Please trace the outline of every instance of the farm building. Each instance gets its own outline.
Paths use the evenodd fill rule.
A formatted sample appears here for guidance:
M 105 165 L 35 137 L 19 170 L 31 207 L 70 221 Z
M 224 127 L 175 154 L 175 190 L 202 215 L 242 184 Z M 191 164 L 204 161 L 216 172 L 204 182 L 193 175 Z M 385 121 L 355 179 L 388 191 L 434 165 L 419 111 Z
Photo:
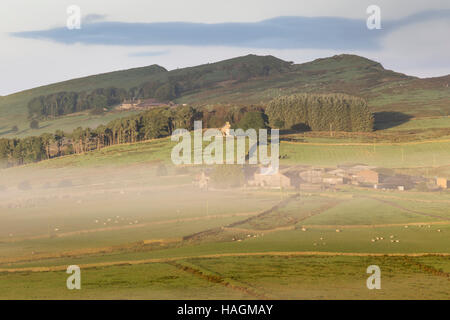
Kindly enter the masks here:
M 379 182 L 379 173 L 373 170 L 364 170 L 357 173 L 356 172 L 355 178 L 358 182 L 362 183 L 373 184 L 378 184 Z
M 303 171 L 299 173 L 300 178 L 307 183 L 314 184 L 318 184 L 322 183 L 322 177 L 324 173 L 324 169 L 320 168 L 313 168 L 315 169 L 311 169 Z
M 271 188 L 292 188 L 291 182 L 291 178 L 290 178 L 284 174 L 278 172 L 274 174 L 262 174 L 258 172 L 254 174 L 253 180 L 249 181 L 249 185 L 254 186 L 264 187 Z
M 383 179 L 380 184 L 378 184 L 377 188 L 382 189 L 399 190 L 401 191 L 410 189 L 414 188 L 415 184 L 413 180 L 412 180 L 410 176 L 402 175 L 394 175 L 396 176 L 391 176 L 384 178 Z
M 438 177 L 437 179 L 436 177 L 436 185 L 441 188 L 444 189 L 450 188 L 449 187 L 449 183 L 447 179 L 446 178 L 442 178 Z
M 332 175 L 328 173 L 324 175 L 322 181 L 324 184 L 331 185 L 339 185 L 344 184 L 344 177 L 333 175 Z

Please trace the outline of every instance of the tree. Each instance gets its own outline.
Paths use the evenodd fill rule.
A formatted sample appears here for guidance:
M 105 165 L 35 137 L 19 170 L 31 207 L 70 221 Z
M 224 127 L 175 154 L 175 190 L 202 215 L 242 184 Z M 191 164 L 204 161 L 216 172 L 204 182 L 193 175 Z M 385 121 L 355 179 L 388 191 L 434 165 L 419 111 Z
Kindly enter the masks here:
M 61 154 L 61 149 L 65 135 L 63 131 L 61 130 L 56 130 L 54 135 L 54 139 L 57 145 L 57 156 L 60 156 Z
M 55 141 L 55 137 L 51 134 L 49 133 L 45 133 L 41 135 L 41 139 L 43 144 L 46 151 L 46 158 L 49 159 L 50 157 L 50 145 Z
M 30 128 L 33 129 L 39 129 L 39 124 L 38 120 L 35 119 L 31 121 L 30 124 Z
M 360 98 L 342 94 L 299 94 L 290 96 L 280 97 L 275 99 L 270 102 L 266 109 L 271 125 L 277 127 L 283 125 L 282 129 L 289 129 L 302 130 L 309 129 L 315 131 L 325 131 L 368 132 L 373 130 L 373 117 L 365 101 Z
M 244 130 L 253 129 L 254 129 L 258 132 L 259 129 L 262 129 L 267 128 L 265 117 L 263 113 L 261 112 L 253 111 L 249 111 L 251 112 L 247 112 L 238 124 L 237 127 Z

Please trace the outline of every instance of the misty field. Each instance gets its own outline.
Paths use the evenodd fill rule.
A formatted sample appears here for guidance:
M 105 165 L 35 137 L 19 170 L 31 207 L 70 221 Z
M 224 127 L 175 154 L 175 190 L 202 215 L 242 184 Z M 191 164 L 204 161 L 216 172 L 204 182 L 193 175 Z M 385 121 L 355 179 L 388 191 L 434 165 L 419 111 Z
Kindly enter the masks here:
M 113 146 L 98 151 L 55 159 L 1 171 L 0 208 L 0 271 L 1 299 L 23 298 L 62 299 L 187 299 L 410 299 L 449 299 L 450 195 L 449 191 L 427 192 L 415 189 L 406 191 L 382 190 L 346 185 L 328 190 L 304 191 L 281 189 L 238 188 L 201 190 L 193 184 L 196 176 L 206 168 L 193 166 L 173 167 L 167 163 L 174 143 L 166 138 L 141 143 Z M 431 177 L 437 173 L 445 175 L 450 158 L 449 142 L 445 140 L 419 143 L 365 143 L 311 136 L 304 142 L 282 141 L 280 152 L 282 166 L 293 164 L 310 164 L 332 166 L 347 162 L 360 162 Z M 82 272 L 82 290 L 67 291 L 65 269 L 70 265 L 80 265 Z M 366 285 L 366 268 L 373 264 L 379 265 L 382 272 L 382 290 L 367 290 Z

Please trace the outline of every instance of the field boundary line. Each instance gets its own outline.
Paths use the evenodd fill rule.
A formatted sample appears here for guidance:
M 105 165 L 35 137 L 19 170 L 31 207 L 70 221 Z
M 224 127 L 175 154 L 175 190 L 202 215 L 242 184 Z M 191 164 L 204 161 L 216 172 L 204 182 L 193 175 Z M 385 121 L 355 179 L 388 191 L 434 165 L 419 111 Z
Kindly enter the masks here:
M 132 229 L 160 225 L 176 223 L 183 222 L 188 222 L 206 220 L 228 218 L 232 217 L 249 216 L 256 215 L 260 212 L 243 212 L 245 213 L 223 214 L 209 215 L 178 219 L 174 219 L 158 221 L 129 225 L 108 227 L 92 229 L 89 229 L 67 232 L 53 235 L 49 236 L 48 234 L 28 237 L 9 239 L 0 240 L 0 243 L 12 243 L 29 240 L 45 239 L 50 238 L 61 238 L 65 237 L 99 232 L 114 231 Z
M 81 269 L 87 269 L 107 267 L 118 266 L 128 266 L 155 263 L 167 263 L 181 260 L 196 259 L 209 259 L 229 257 L 242 257 L 265 256 L 334 256 L 357 257 L 416 257 L 433 256 L 450 257 L 450 253 L 368 253 L 348 252 L 302 251 L 295 251 L 291 252 L 267 252 L 227 253 L 192 256 L 185 256 L 166 258 L 158 258 L 139 260 L 116 261 L 87 264 L 81 264 L 79 265 Z M 0 273 L 36 272 L 47 272 L 64 271 L 67 269 L 67 265 L 58 265 L 60 266 L 42 267 L 8 268 L 0 268 Z
M 378 146 L 394 146 L 409 145 L 413 145 L 433 143 L 450 143 L 450 139 L 443 139 L 441 140 L 431 140 L 417 141 L 413 141 L 401 143 L 389 143 L 385 142 L 375 143 L 328 143 L 308 142 L 304 142 L 284 141 L 280 141 L 280 143 L 292 144 L 297 145 L 303 145 L 308 146 L 306 145 L 317 146 L 365 146 L 369 147 Z
M 302 226 L 306 228 L 317 229 L 322 229 L 320 228 L 329 229 L 339 228 L 342 229 L 348 229 L 371 228 L 376 228 L 391 227 L 414 226 L 437 225 L 449 225 L 450 221 L 439 221 L 437 222 L 423 222 L 401 223 L 394 224 L 362 225 L 309 225 L 304 225 Z

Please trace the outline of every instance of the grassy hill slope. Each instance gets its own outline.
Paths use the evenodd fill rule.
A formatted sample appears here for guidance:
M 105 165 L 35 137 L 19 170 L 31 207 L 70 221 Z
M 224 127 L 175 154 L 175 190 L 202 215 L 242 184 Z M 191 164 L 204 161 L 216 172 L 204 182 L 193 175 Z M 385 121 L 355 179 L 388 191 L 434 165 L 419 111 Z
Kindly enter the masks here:
M 279 95 L 306 92 L 328 93 L 333 92 L 346 93 L 367 98 L 370 109 L 374 112 L 385 112 L 381 121 L 388 122 L 400 116 L 394 112 L 404 113 L 412 117 L 438 117 L 450 115 L 450 76 L 425 79 L 421 79 L 384 69 L 380 63 L 354 55 L 340 55 L 301 64 L 295 64 L 270 56 L 249 55 L 214 63 L 169 71 L 157 65 L 85 77 L 27 90 L 0 98 L 0 136 L 18 135 L 8 131 L 14 125 L 18 125 L 22 136 L 34 134 L 32 130 L 28 130 L 27 109 L 27 102 L 34 97 L 62 91 L 88 91 L 98 88 L 112 86 L 128 89 L 150 81 L 175 82 L 182 88 L 176 102 L 204 105 L 209 104 L 264 104 Z M 77 119 L 67 127 L 69 121 L 52 120 L 47 123 L 48 131 L 53 131 L 57 128 L 63 129 L 82 125 L 91 120 L 88 116 Z

